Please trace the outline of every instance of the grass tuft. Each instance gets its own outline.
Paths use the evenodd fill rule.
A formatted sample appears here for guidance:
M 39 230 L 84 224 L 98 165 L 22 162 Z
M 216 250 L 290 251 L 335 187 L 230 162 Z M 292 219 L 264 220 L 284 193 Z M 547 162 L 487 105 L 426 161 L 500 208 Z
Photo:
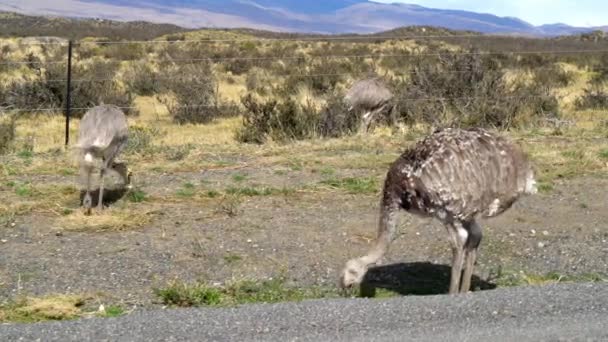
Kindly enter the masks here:
M 379 188 L 378 182 L 376 178 L 368 177 L 366 178 L 350 178 L 336 179 L 334 178 L 326 180 L 320 182 L 321 184 L 330 186 L 330 187 L 347 191 L 348 193 L 357 194 L 372 194 L 377 192 Z
M 202 282 L 191 284 L 175 281 L 169 283 L 167 287 L 155 290 L 156 295 L 167 305 L 180 306 L 230 306 L 255 303 L 271 303 L 297 301 L 310 299 L 338 297 L 340 295 L 335 288 L 324 288 L 320 287 L 300 288 L 287 286 L 283 277 L 262 281 L 244 280 L 235 282 L 222 287 L 212 287 Z
M 3 306 L 0 306 L 0 322 L 11 322 L 30 323 L 51 320 L 65 320 L 77 318 L 82 314 L 81 307 L 84 303 L 84 297 L 78 296 L 58 295 L 60 296 L 49 296 L 42 298 L 22 298 Z

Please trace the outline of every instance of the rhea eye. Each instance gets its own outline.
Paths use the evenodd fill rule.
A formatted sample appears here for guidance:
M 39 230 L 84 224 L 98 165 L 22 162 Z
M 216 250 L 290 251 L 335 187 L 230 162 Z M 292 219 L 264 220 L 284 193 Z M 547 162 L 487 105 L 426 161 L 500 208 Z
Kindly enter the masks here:
M 347 272 L 351 275 L 357 275 L 357 272 L 354 270 L 350 270 Z

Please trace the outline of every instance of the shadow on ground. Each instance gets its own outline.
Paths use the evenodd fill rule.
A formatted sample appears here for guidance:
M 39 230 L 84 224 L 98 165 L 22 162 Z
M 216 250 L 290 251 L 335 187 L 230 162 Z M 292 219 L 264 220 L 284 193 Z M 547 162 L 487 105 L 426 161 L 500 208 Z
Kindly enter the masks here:
M 375 297 L 377 289 L 385 289 L 403 295 L 431 295 L 444 294 L 448 293 L 449 287 L 451 267 L 444 265 L 440 265 L 427 262 L 418 262 L 414 263 L 402 263 L 380 266 L 372 268 L 368 271 L 361 285 L 361 296 L 366 297 Z M 496 285 L 483 280 L 477 276 L 473 275 L 471 289 L 474 291 L 496 289 Z
M 126 188 L 112 189 L 104 189 L 103 200 L 103 205 L 108 206 L 114 204 L 125 196 L 130 189 Z M 99 194 L 100 190 L 99 189 L 91 190 L 92 204 L 93 207 L 97 206 L 99 198 Z M 86 193 L 85 189 L 80 191 L 80 204 L 82 207 L 84 197 Z

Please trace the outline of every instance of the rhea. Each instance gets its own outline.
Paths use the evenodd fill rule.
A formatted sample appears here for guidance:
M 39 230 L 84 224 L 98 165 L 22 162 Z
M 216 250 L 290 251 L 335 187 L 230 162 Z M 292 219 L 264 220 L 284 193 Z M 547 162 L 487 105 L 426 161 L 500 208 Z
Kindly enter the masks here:
M 368 269 L 384 257 L 394 237 L 397 213 L 401 208 L 412 214 L 439 219 L 447 229 L 452 250 L 452 260 L 449 290 L 450 294 L 469 291 L 478 248 L 482 239 L 482 230 L 477 221 L 479 216 L 494 217 L 509 209 L 521 195 L 537 193 L 533 168 L 528 158 L 518 145 L 495 133 L 479 128 L 465 130 L 449 128 L 434 132 L 407 150 L 390 166 L 385 181 L 381 200 L 379 225 L 377 237 L 366 255 L 347 261 L 340 278 L 340 284 L 344 289 L 361 283 Z
M 368 131 L 374 119 L 378 114 L 392 109 L 392 104 L 393 94 L 383 82 L 378 78 L 373 77 L 356 81 L 346 94 L 344 100 L 349 106 L 349 111 L 354 111 L 359 113 L 363 113 L 361 117 L 361 123 L 359 131 L 363 133 Z
M 88 110 L 83 117 L 80 123 L 79 134 L 79 138 L 77 146 L 80 150 L 80 167 L 86 178 L 86 192 L 83 201 L 83 206 L 88 214 L 90 214 L 92 205 L 91 184 L 91 178 L 96 160 L 101 160 L 99 187 L 99 195 L 97 205 L 98 210 L 103 210 L 104 177 L 108 169 L 113 169 L 123 178 L 125 185 L 130 182 L 130 173 L 123 163 L 115 163 L 115 158 L 125 148 L 128 138 L 128 127 L 125 114 L 117 107 L 112 105 L 100 105 Z

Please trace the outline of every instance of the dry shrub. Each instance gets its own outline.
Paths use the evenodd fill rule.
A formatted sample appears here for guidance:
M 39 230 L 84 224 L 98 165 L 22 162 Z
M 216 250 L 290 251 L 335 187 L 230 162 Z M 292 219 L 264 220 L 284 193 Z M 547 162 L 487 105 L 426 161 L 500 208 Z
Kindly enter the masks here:
M 329 99 L 326 106 L 319 111 L 311 103 L 301 104 L 291 99 L 280 102 L 275 100 L 265 101 L 257 101 L 249 94 L 242 99 L 242 103 L 245 108 L 243 115 L 243 126 L 237 131 L 236 138 L 242 142 L 262 144 L 269 139 L 282 142 L 292 140 L 299 140 L 317 137 L 339 137 L 356 132 L 359 124 L 359 118 L 353 113 L 349 112 L 341 94 L 334 94 Z
M 343 94 L 335 93 L 328 99 L 327 104 L 321 113 L 319 125 L 319 135 L 326 137 L 339 137 L 357 132 L 361 119 L 357 112 L 348 110 L 348 106 L 344 100 Z
M 213 78 L 210 63 L 201 63 L 197 64 L 188 64 L 180 66 L 177 70 L 168 72 L 172 77 L 163 82 L 164 88 L 173 96 L 168 98 L 162 98 L 161 100 L 168 108 L 170 114 L 175 122 L 182 124 L 190 123 L 197 124 L 203 124 L 208 123 L 221 116 L 225 113 L 224 109 L 219 102 L 217 92 L 215 79 Z
M 264 70 L 260 68 L 253 68 L 247 73 L 246 84 L 247 90 L 251 92 L 255 92 L 263 96 L 268 94 L 271 89 L 270 85 L 271 79 L 268 73 Z
M 557 65 L 554 64 L 548 67 L 541 67 L 535 70 L 535 80 L 534 80 L 537 85 L 541 85 L 549 89 L 559 87 L 565 87 L 569 85 L 574 81 L 575 73 L 565 70 Z
M 291 99 L 281 102 L 274 100 L 263 102 L 258 102 L 250 94 L 242 98 L 242 103 L 245 108 L 243 115 L 243 126 L 237 132 L 236 139 L 242 142 L 262 144 L 269 138 L 278 141 L 282 141 L 312 137 L 315 133 L 318 120 L 318 115 L 312 105 L 300 105 Z
M 327 59 L 329 60 L 321 59 L 321 62 L 316 63 L 307 68 L 305 66 L 289 70 L 291 73 L 286 79 L 282 89 L 279 90 L 281 94 L 294 94 L 299 88 L 306 87 L 311 89 L 317 94 L 323 94 L 334 91 L 339 83 L 346 83 L 348 78 L 357 78 L 369 69 L 361 59 L 343 60 Z
M 450 54 L 440 55 L 437 61 L 418 60 L 409 82 L 396 82 L 396 108 L 402 119 L 408 123 L 424 123 L 435 127 L 456 126 L 481 126 L 505 129 L 527 121 L 534 121 L 535 117 L 557 112 L 557 100 L 544 89 L 535 85 L 518 84 L 514 86 L 507 83 L 500 61 L 472 53 L 470 54 Z
M 2 114 L 0 111 L 0 155 L 8 152 L 15 138 L 16 133 L 16 129 L 15 116 L 10 116 L 7 114 Z
M 71 114 L 75 117 L 82 117 L 88 108 L 93 107 L 102 103 L 111 104 L 123 107 L 126 114 L 131 116 L 138 113 L 133 107 L 133 97 L 131 93 L 124 90 L 115 79 L 119 63 L 110 61 L 98 60 L 87 66 L 75 64 L 73 68 L 73 78 L 71 100 L 73 110 Z M 0 90 L 0 107 L 19 109 L 30 109 L 34 112 L 39 109 L 56 109 L 52 111 L 43 111 L 50 113 L 61 113 L 65 107 L 66 91 L 66 66 L 61 64 L 50 64 L 40 71 L 40 76 L 26 81 L 12 82 Z
M 575 100 L 575 105 L 577 109 L 608 109 L 608 93 L 600 87 L 592 87 L 584 89 L 584 94 Z
M 75 109 L 73 113 L 75 117 L 82 117 L 86 112 L 86 108 L 94 107 L 103 103 L 115 105 L 122 108 L 126 115 L 137 115 L 138 111 L 134 107 L 134 97 L 132 93 L 127 91 L 119 85 L 116 79 L 116 73 L 121 63 L 115 61 L 97 60 L 88 67 L 76 65 L 73 70 L 74 79 L 87 80 L 82 82 L 76 82 L 73 87 L 72 96 L 72 105 Z
M 144 96 L 149 96 L 158 93 L 159 87 L 158 73 L 154 71 L 147 61 L 142 61 L 133 63 L 126 71 L 123 78 L 129 92 Z

